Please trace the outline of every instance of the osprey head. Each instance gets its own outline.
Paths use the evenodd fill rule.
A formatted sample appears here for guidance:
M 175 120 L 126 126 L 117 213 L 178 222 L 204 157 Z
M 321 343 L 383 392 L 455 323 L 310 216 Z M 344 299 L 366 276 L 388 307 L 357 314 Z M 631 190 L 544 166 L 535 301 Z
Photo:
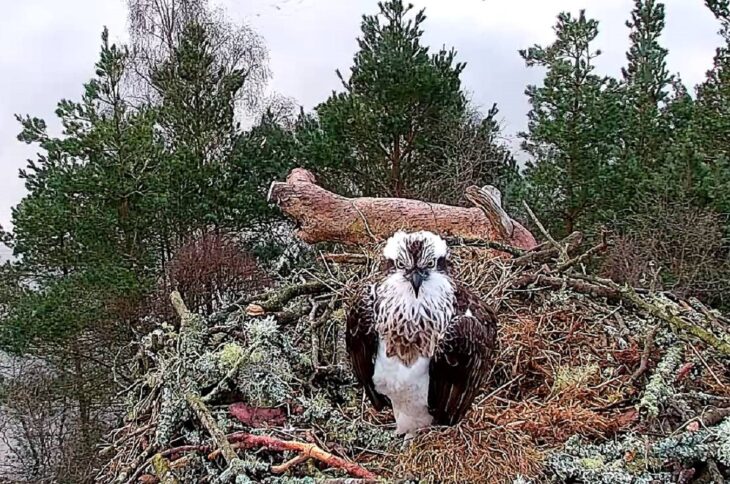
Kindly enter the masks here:
M 448 249 L 446 242 L 440 237 L 432 232 L 424 231 L 409 233 L 398 231 L 387 240 L 383 253 L 387 268 L 401 275 L 410 282 L 416 297 L 418 297 L 421 286 L 434 272 L 446 272 Z

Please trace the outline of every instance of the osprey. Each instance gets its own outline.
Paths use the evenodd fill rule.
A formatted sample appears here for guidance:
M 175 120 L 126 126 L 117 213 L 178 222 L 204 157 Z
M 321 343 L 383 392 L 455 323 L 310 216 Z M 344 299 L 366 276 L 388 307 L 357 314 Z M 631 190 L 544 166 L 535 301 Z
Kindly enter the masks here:
M 448 248 L 446 242 L 434 233 L 424 231 L 412 233 L 398 231 L 388 240 L 383 251 L 383 271 L 375 280 L 363 285 L 351 303 L 347 316 L 346 342 L 355 375 L 376 409 L 392 406 L 396 422 L 396 433 L 412 436 L 416 430 L 431 425 L 453 425 L 462 418 L 471 405 L 487 375 L 497 328 L 496 316 L 492 310 L 468 289 L 453 279 L 449 273 Z

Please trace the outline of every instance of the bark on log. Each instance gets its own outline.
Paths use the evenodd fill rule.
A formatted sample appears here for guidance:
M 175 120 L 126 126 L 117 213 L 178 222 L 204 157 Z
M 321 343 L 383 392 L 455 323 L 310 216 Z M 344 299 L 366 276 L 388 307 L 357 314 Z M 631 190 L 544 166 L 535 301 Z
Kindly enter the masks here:
M 473 239 L 500 240 L 527 251 L 537 245 L 534 236 L 520 224 L 507 216 L 496 197 L 473 208 L 458 207 L 400 198 L 348 198 L 332 193 L 317 185 L 314 175 L 306 169 L 296 168 L 288 176 L 286 182 L 272 182 L 267 200 L 274 203 L 298 224 L 298 236 L 307 243 L 330 242 L 349 244 L 365 244 L 385 240 L 397 230 L 428 230 L 446 237 L 457 237 Z M 481 189 L 473 188 L 470 193 L 471 197 L 482 202 L 492 193 L 488 187 Z M 491 210 L 490 216 L 484 215 Z

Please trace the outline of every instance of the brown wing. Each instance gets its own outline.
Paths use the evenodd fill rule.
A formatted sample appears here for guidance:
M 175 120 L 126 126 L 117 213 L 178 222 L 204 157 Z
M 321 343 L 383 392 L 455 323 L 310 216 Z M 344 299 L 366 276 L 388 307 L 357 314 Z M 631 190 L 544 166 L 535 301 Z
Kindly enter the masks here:
M 429 373 L 430 377 L 428 401 L 429 409 L 436 425 L 453 425 L 463 418 L 478 393 L 488 374 L 497 331 L 497 318 L 492 309 L 465 287 L 456 287 L 456 313 L 449 329 L 437 348 L 435 354 L 430 363 Z
M 373 306 L 375 299 L 375 293 L 373 284 L 365 284 L 352 300 L 346 318 L 346 345 L 356 379 L 364 388 L 366 393 L 376 409 L 380 410 L 386 406 L 390 406 L 389 399 L 376 391 L 372 380 L 378 348 L 378 336 L 375 330 Z

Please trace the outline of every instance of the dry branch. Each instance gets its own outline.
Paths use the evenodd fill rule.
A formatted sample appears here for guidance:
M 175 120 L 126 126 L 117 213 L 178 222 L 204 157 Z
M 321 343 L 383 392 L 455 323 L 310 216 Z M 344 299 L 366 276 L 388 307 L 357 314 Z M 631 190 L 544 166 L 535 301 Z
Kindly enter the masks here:
M 187 401 L 213 439 L 224 458 L 229 465 L 238 457 L 225 435 L 216 423 L 211 413 L 198 395 L 188 392 L 185 396 Z
M 368 256 L 364 254 L 352 253 L 327 253 L 322 255 L 322 259 L 327 262 L 330 262 L 338 264 L 343 264 L 362 265 L 367 264 L 370 260 Z
M 581 263 L 591 257 L 595 254 L 606 250 L 608 246 L 607 240 L 603 237 L 601 242 L 583 253 L 573 258 L 558 265 L 553 271 L 558 273 L 563 272 L 572 267 Z M 566 254 L 568 251 L 566 248 Z
M 512 262 L 516 266 L 524 266 L 544 263 L 556 258 L 560 255 L 558 248 L 554 247 L 550 244 L 542 244 L 518 257 Z M 559 242 L 559 246 L 566 247 L 566 252 L 571 253 L 581 244 L 583 237 L 582 233 L 575 231 Z
M 296 441 L 292 441 L 282 440 L 274 437 L 261 435 L 255 435 L 244 432 L 237 432 L 232 434 L 228 435 L 228 439 L 231 443 L 232 447 L 237 449 L 241 448 L 246 449 L 251 448 L 262 447 L 279 451 L 292 451 L 297 452 L 307 457 L 313 458 L 322 462 L 331 467 L 342 469 L 352 476 L 360 478 L 373 480 L 378 479 L 377 475 L 371 472 L 355 463 L 346 460 L 322 449 L 314 444 Z M 209 454 L 208 459 L 214 459 L 221 453 L 220 449 Z
M 524 288 L 531 285 L 543 285 L 552 289 L 558 290 L 564 288 L 569 288 L 579 293 L 585 294 L 596 297 L 603 297 L 612 302 L 618 302 L 621 297 L 620 291 L 612 288 L 577 279 L 543 275 L 534 273 L 526 273 L 518 278 L 512 283 L 512 287 L 517 288 Z
M 312 281 L 300 284 L 288 285 L 272 290 L 262 294 L 258 294 L 251 296 L 245 296 L 211 316 L 207 319 L 211 323 L 218 323 L 223 321 L 232 313 L 254 304 L 259 307 L 263 311 L 262 315 L 268 313 L 281 311 L 286 304 L 295 298 L 306 295 L 315 295 L 326 291 L 328 288 L 325 284 L 319 281 Z
M 530 217 L 536 225 L 540 231 L 559 253 L 560 255 L 559 260 L 563 261 L 567 260 L 567 251 L 566 247 L 558 243 L 546 229 L 537 217 L 529 206 L 526 201 L 523 200 L 523 205 L 527 212 Z
M 447 237 L 461 237 L 471 239 L 502 240 L 521 249 L 529 250 L 536 245 L 533 235 L 518 223 L 510 219 L 512 226 L 509 236 L 505 238 L 505 226 L 501 222 L 496 224 L 492 221 L 504 220 L 507 215 L 494 201 L 492 197 L 485 195 L 484 200 L 491 199 L 493 203 L 482 205 L 478 208 L 465 208 L 425 202 L 417 200 L 397 198 L 348 198 L 332 193 L 317 185 L 314 174 L 298 167 L 290 173 L 285 182 L 273 182 L 270 189 L 268 199 L 279 206 L 282 211 L 293 219 L 298 225 L 298 236 L 307 243 L 330 242 L 349 244 L 364 244 L 382 241 L 398 230 L 429 230 Z M 490 217 L 484 215 L 491 210 Z
M 459 246 L 483 248 L 495 250 L 509 254 L 515 257 L 519 257 L 525 255 L 528 251 L 514 246 L 496 241 L 488 240 L 453 238 L 446 238 L 447 243 L 451 246 Z
M 658 326 L 654 326 L 646 334 L 644 346 L 639 366 L 635 372 L 631 375 L 631 381 L 636 381 L 642 375 L 647 371 L 650 358 L 654 343 L 654 338 L 658 330 Z

